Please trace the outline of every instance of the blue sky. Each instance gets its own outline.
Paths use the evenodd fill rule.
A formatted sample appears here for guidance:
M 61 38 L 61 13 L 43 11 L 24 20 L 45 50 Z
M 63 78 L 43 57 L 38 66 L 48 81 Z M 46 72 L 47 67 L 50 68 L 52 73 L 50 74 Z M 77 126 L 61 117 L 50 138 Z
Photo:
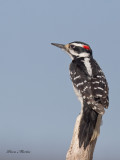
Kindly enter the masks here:
M 73 91 L 72 84 L 69 77 L 69 65 L 71 61 L 67 54 L 56 48 L 50 45 L 51 42 L 64 43 L 68 43 L 72 41 L 82 41 L 88 43 L 92 48 L 94 57 L 100 65 L 104 72 L 108 81 L 110 92 L 110 105 L 103 118 L 103 124 L 101 127 L 101 133 L 98 139 L 94 155 L 94 159 L 101 160 L 101 159 L 118 160 L 120 159 L 120 154 L 119 150 L 120 146 L 120 129 L 119 125 L 120 119 L 120 113 L 119 100 L 120 96 L 119 92 L 120 88 L 119 81 L 120 83 L 120 55 L 119 51 L 120 41 L 120 2 L 116 0 L 97 1 L 93 0 L 89 1 L 77 0 L 73 1 L 69 0 L 64 1 L 50 0 L 0 0 L 0 132 L 0 154 L 3 160 L 11 159 L 12 160 L 34 160 L 58 160 L 65 159 L 66 153 L 69 147 L 72 136 L 75 120 L 80 111 L 80 104 Z M 8 149 L 17 151 L 21 149 L 31 151 L 31 154 L 7 154 L 6 152 Z

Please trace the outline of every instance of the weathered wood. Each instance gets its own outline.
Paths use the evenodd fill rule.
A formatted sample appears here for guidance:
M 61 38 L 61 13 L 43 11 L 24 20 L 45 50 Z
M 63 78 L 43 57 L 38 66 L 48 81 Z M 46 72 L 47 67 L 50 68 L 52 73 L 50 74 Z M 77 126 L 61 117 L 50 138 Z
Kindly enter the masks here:
M 79 126 L 81 118 L 81 114 L 77 117 L 75 125 L 72 139 L 71 144 L 66 156 L 66 160 L 92 160 L 93 158 L 93 154 L 95 146 L 97 139 L 96 139 L 92 141 L 91 142 L 84 151 L 83 145 L 80 149 L 79 146 L 79 142 L 78 138 Z

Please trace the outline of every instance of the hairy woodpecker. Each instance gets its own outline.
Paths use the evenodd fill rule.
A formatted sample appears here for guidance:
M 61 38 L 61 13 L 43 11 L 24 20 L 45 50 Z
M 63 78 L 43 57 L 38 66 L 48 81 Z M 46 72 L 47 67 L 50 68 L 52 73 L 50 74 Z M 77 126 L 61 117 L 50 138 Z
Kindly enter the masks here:
M 92 51 L 89 45 L 85 43 L 77 41 L 64 45 L 62 44 L 53 43 L 51 44 L 62 49 L 67 52 L 72 59 L 72 61 L 69 68 L 70 72 L 70 76 L 72 81 L 74 90 L 77 96 L 81 103 L 82 108 L 81 113 L 81 118 L 79 128 L 79 132 L 78 136 L 79 142 L 79 147 L 83 146 L 85 150 L 86 148 L 90 142 L 97 138 L 99 134 L 100 126 L 102 118 L 102 116 L 105 112 L 104 108 L 108 108 L 109 102 L 108 94 L 109 90 L 107 82 L 104 74 L 92 55 Z

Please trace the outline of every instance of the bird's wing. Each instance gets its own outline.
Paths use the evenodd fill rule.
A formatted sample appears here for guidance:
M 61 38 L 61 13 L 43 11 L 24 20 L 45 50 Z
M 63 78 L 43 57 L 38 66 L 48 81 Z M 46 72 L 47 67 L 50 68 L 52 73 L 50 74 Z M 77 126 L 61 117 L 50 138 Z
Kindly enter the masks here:
M 96 68 L 93 68 L 94 76 L 86 76 L 86 74 L 78 65 L 76 70 L 70 73 L 71 79 L 73 83 L 74 88 L 79 92 L 81 97 L 82 95 L 83 101 L 83 102 L 87 103 L 90 107 L 98 113 L 100 114 L 104 114 L 104 108 L 108 108 L 109 103 L 108 96 L 108 87 L 106 79 L 101 69 L 100 68 L 96 62 L 95 63 L 93 67 L 98 67 Z M 99 67 L 99 70 L 98 68 Z M 78 94 L 77 95 L 78 97 Z

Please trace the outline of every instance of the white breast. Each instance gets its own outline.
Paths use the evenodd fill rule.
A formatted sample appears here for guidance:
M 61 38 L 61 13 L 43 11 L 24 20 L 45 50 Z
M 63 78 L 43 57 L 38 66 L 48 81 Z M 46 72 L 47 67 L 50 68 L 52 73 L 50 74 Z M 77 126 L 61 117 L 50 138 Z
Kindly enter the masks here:
M 83 110 L 83 100 L 82 96 L 79 89 L 78 91 L 73 85 L 73 88 L 75 92 L 76 96 L 77 94 L 78 99 L 81 103 L 81 113 Z

